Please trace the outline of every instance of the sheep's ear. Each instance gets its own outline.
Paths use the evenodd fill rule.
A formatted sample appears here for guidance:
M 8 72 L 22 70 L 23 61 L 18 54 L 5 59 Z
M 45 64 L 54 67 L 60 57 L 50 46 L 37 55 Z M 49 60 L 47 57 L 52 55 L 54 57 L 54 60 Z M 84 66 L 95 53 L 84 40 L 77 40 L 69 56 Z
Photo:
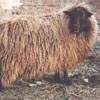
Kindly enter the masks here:
M 65 15 L 70 15 L 70 12 L 68 11 L 63 11 L 63 13 L 67 14 Z
M 87 15 L 89 17 L 91 17 L 93 14 L 94 13 L 88 12 Z

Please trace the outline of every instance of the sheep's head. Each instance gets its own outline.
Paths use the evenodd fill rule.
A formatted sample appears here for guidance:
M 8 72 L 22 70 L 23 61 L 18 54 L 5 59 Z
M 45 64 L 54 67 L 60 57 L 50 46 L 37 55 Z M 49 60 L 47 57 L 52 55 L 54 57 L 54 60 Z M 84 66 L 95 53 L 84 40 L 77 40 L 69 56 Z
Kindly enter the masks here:
M 70 11 L 65 11 L 63 12 L 69 16 L 69 26 L 70 32 L 77 34 L 82 33 L 80 32 L 85 32 L 85 33 L 89 31 L 90 29 L 90 23 L 89 19 L 91 16 L 93 14 L 86 9 L 82 7 L 77 7 L 72 9 L 68 10 Z

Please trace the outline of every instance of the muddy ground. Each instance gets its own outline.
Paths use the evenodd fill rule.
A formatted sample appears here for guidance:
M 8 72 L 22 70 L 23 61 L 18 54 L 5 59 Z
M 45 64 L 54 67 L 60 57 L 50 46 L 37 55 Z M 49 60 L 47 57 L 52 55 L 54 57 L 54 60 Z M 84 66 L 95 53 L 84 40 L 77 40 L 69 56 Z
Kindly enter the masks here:
M 76 68 L 69 72 L 72 81 L 72 85 L 68 86 L 62 83 L 58 84 L 59 83 L 53 83 L 53 75 L 55 74 L 48 74 L 44 75 L 43 79 L 40 81 L 43 83 L 38 82 L 37 84 L 32 84 L 35 82 L 31 80 L 30 81 L 22 80 L 23 79 L 19 79 L 12 85 L 4 87 L 6 88 L 1 92 L 0 93 L 0 100 L 100 100 L 100 29 L 98 32 L 97 40 L 95 44 L 88 57 L 82 64 L 78 65 L 77 66 Z M 99 0 L 95 0 L 98 1 L 94 3 L 93 0 L 89 0 L 91 5 L 98 9 L 94 9 L 95 12 L 96 10 L 96 15 L 98 22 L 99 26 L 100 24 L 100 2 Z M 18 10 L 17 8 L 17 13 L 19 13 Z M 24 9 L 24 6 L 23 7 Z

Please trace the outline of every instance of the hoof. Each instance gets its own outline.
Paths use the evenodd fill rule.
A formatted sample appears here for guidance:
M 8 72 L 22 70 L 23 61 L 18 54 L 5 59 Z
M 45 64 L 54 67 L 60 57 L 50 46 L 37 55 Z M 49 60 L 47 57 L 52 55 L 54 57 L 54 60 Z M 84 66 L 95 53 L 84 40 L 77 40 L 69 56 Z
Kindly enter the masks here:
M 5 89 L 1 84 L 0 86 L 0 92 L 3 92 L 4 88 Z
M 54 78 L 54 82 L 57 83 L 62 83 L 62 80 L 59 78 Z
M 72 80 L 70 78 L 66 78 L 68 79 L 64 80 L 64 84 L 68 86 L 72 85 Z

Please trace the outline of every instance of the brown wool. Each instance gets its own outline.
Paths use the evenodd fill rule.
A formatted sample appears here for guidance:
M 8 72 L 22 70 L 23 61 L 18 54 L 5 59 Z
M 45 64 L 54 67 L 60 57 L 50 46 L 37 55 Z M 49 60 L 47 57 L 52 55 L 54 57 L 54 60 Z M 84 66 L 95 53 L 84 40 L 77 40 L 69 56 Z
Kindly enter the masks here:
M 84 36 L 84 33 L 78 34 L 80 35 L 73 34 L 69 32 L 68 24 L 69 18 L 62 13 L 58 14 L 39 17 L 25 16 L 21 16 L 11 19 L 4 21 L 6 22 L 1 22 L 0 27 L 0 71 L 1 75 L 0 79 L 3 84 L 9 84 L 14 81 L 15 81 L 18 76 L 21 75 L 27 78 L 36 77 L 41 75 L 45 72 L 49 71 L 61 71 L 73 68 L 75 65 L 83 61 L 86 57 L 95 40 L 97 29 L 96 22 L 94 16 L 93 16 L 89 19 L 90 21 L 91 30 L 89 32 L 90 35 L 87 35 L 87 37 Z

